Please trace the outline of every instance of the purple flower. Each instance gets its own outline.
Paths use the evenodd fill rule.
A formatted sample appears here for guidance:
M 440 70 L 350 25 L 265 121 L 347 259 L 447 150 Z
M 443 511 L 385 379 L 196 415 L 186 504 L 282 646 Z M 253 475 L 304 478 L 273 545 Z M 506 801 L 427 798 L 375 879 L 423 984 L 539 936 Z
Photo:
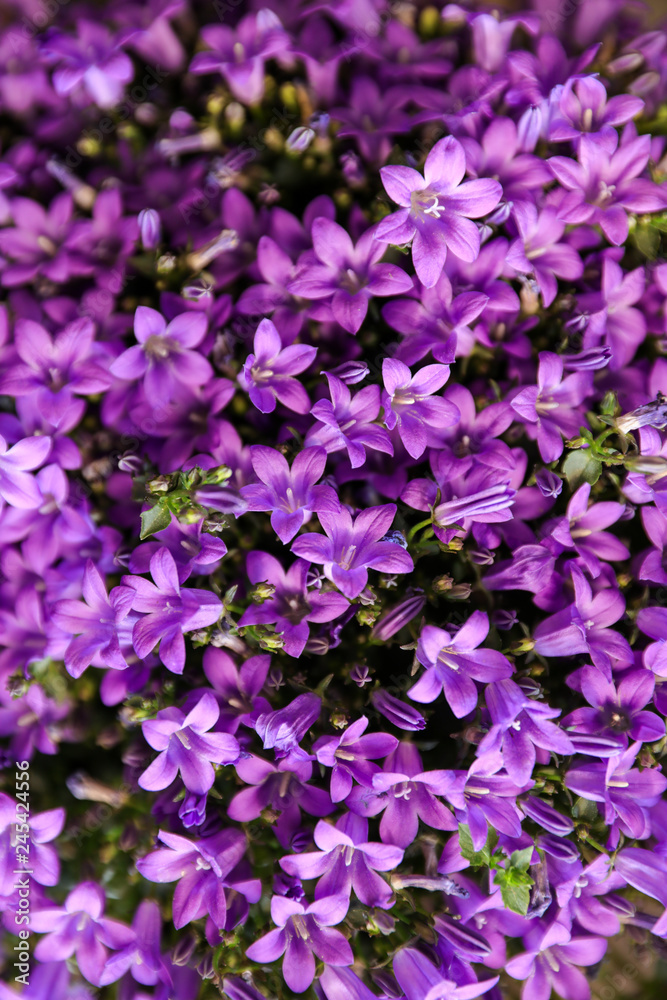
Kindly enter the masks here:
M 179 772 L 187 789 L 195 794 L 202 795 L 212 787 L 216 775 L 210 763 L 229 764 L 237 760 L 241 749 L 235 737 L 227 733 L 209 732 L 218 720 L 220 711 L 214 696 L 207 691 L 187 716 L 177 708 L 171 707 L 158 712 L 156 718 L 142 723 L 143 734 L 149 745 L 161 753 L 142 774 L 138 780 L 139 785 L 147 790 L 156 791 L 166 788 L 173 782 Z
M 310 986 L 315 975 L 315 957 L 329 965 L 346 966 L 353 964 L 354 956 L 347 940 L 340 932 L 330 928 L 343 920 L 349 907 L 349 899 L 344 895 L 339 894 L 318 899 L 307 907 L 300 903 L 280 896 L 273 896 L 271 902 L 271 917 L 277 927 L 252 944 L 246 951 L 247 958 L 263 964 L 276 961 L 281 955 L 285 955 L 282 965 L 283 977 L 288 987 L 296 993 L 302 993 Z
M 101 979 L 102 986 L 115 982 L 129 971 L 135 981 L 143 985 L 155 985 L 159 982 L 169 982 L 169 973 L 161 955 L 160 944 L 162 921 L 158 904 L 151 900 L 143 900 L 138 906 L 132 922 L 132 929 L 136 935 L 136 939 L 107 960 Z
M 490 684 L 486 689 L 485 698 L 492 724 L 490 730 L 478 745 L 478 756 L 497 750 L 501 753 L 505 769 L 512 780 L 520 786 L 530 781 L 536 759 L 536 747 L 559 754 L 568 755 L 574 753 L 574 747 L 568 735 L 551 721 L 559 715 L 560 711 L 528 697 L 517 683 L 509 679 L 503 679 Z
M 318 879 L 314 894 L 316 899 L 332 895 L 344 895 L 349 898 L 351 890 L 365 906 L 391 907 L 393 900 L 392 890 L 388 883 L 375 873 L 395 869 L 403 859 L 404 850 L 392 845 L 368 842 L 368 822 L 364 818 L 348 813 L 333 826 L 322 820 L 316 825 L 313 837 L 319 850 L 281 858 L 280 865 L 288 874 L 304 880 Z
M 211 379 L 213 371 L 209 363 L 200 353 L 193 349 L 201 343 L 207 332 L 207 320 L 203 313 L 190 311 L 177 316 L 169 322 L 156 310 L 140 305 L 135 312 L 134 331 L 138 344 L 124 351 L 111 365 L 110 371 L 119 378 L 131 381 L 143 378 L 143 385 L 148 396 L 156 399 L 169 398 L 173 393 L 176 382 L 195 387 L 202 385 Z
M 640 770 L 632 766 L 641 748 L 641 742 L 635 742 L 626 750 L 611 757 L 606 761 L 589 761 L 571 769 L 565 774 L 565 783 L 568 788 L 587 799 L 604 805 L 604 820 L 610 828 L 610 846 L 615 847 L 618 842 L 619 831 L 631 838 L 644 839 L 651 835 L 651 827 L 648 809 L 657 803 L 667 787 L 667 779 L 656 769 Z
M 414 708 L 380 688 L 371 694 L 371 702 L 378 712 L 399 728 L 405 731 L 419 731 L 424 729 L 426 725 L 424 717 Z
M 290 469 L 284 456 L 274 449 L 257 445 L 250 450 L 253 468 L 262 485 L 252 484 L 242 487 L 239 493 L 250 510 L 271 511 L 271 525 L 284 545 L 291 541 L 303 524 L 309 520 L 313 512 L 336 513 L 341 507 L 334 488 L 325 484 L 315 485 L 323 475 L 326 463 L 326 450 L 318 447 L 307 448 L 298 453 Z
M 104 917 L 105 892 L 95 882 L 82 882 L 68 894 L 63 906 L 47 908 L 30 912 L 30 930 L 47 935 L 36 944 L 34 955 L 39 962 L 63 961 L 75 954 L 80 973 L 93 985 L 100 987 L 108 954 L 107 948 L 118 949 L 124 948 L 134 940 L 134 931 L 119 921 Z
M 168 847 L 157 850 L 136 862 L 137 869 L 144 878 L 159 883 L 178 881 L 173 898 L 172 907 L 174 926 L 179 929 L 204 916 L 209 915 L 217 929 L 225 929 L 228 917 L 228 903 L 225 890 L 234 890 L 254 904 L 261 897 L 261 882 L 257 879 L 248 879 L 238 869 L 246 850 L 246 836 L 238 830 L 226 829 L 210 837 L 196 841 L 161 830 L 157 838 Z
M 288 291 L 294 295 L 311 300 L 328 300 L 333 317 L 348 333 L 357 333 L 366 317 L 369 299 L 374 296 L 388 296 L 404 293 L 412 289 L 412 280 L 402 269 L 394 265 L 378 263 L 385 250 L 375 238 L 376 228 L 372 227 L 363 234 L 355 246 L 347 232 L 343 228 L 327 218 L 316 218 L 312 228 L 313 249 L 316 256 L 315 262 L 304 260 L 297 270 L 296 278 L 288 285 Z
M 649 743 L 658 741 L 665 736 L 665 722 L 652 712 L 643 710 L 653 696 L 656 681 L 650 670 L 628 670 L 622 674 L 616 685 L 599 670 L 590 666 L 584 666 L 568 678 L 569 685 L 580 691 L 591 707 L 577 708 L 562 720 L 562 726 L 572 733 L 602 734 L 617 737 L 620 749 L 628 746 L 628 739 Z
M 299 657 L 304 648 L 309 636 L 308 622 L 325 623 L 334 620 L 348 608 L 348 602 L 342 595 L 332 591 L 307 590 L 308 562 L 300 559 L 294 562 L 286 572 L 278 561 L 269 554 L 255 551 L 248 554 L 246 565 L 247 574 L 252 584 L 268 582 L 276 589 L 273 596 L 263 602 L 247 608 L 239 621 L 238 626 L 275 624 L 276 630 L 283 638 L 284 648 L 289 656 Z
M 481 982 L 471 981 L 460 984 L 443 973 L 417 949 L 403 947 L 393 957 L 394 974 L 407 1000 L 472 1000 L 493 988 L 498 981 L 497 976 Z
M 391 430 L 396 427 L 408 454 L 415 459 L 420 458 L 428 445 L 438 447 L 442 440 L 441 430 L 457 423 L 460 413 L 454 404 L 440 397 L 431 398 L 445 383 L 449 376 L 449 367 L 445 365 L 426 365 L 412 376 L 409 368 L 400 361 L 384 358 L 382 370 L 384 385 L 382 396 L 385 425 Z
M 395 737 L 382 733 L 373 733 L 365 734 L 369 720 L 363 716 L 347 727 L 340 736 L 323 736 L 316 741 L 313 747 L 318 762 L 332 769 L 330 792 L 333 802 L 343 801 L 352 789 L 354 780 L 368 787 L 372 786 L 372 775 L 379 772 L 379 767 L 368 762 L 372 760 L 385 757 L 397 747 L 398 741 Z
M 561 434 L 571 437 L 577 434 L 582 417 L 576 409 L 589 394 L 591 387 L 591 374 L 584 371 L 571 373 L 563 379 L 563 359 L 550 352 L 540 352 L 537 385 L 523 388 L 511 398 L 511 406 L 525 422 L 536 427 L 527 429 L 531 436 L 536 436 L 541 457 L 544 462 L 552 462 L 559 458 L 563 450 Z
M 593 135 L 600 132 L 613 133 L 614 127 L 625 124 L 640 113 L 644 105 L 644 101 L 628 94 L 608 98 L 604 84 L 594 76 L 569 79 L 561 91 L 557 110 L 549 125 L 548 136 L 550 141 L 557 142 L 576 139 L 585 134 Z
M 593 579 L 600 575 L 602 568 L 600 560 L 609 561 L 619 561 L 629 558 L 630 552 L 622 542 L 604 529 L 617 522 L 625 510 L 625 505 L 612 501 L 599 501 L 588 506 L 591 489 L 590 484 L 584 483 L 573 495 L 568 504 L 566 515 L 550 526 L 549 538 L 553 539 L 561 546 L 568 549 L 575 549 L 583 565 Z
M 583 272 L 583 263 L 576 249 L 566 243 L 560 241 L 566 225 L 559 219 L 557 211 L 551 206 L 547 206 L 538 214 L 537 208 L 529 202 L 523 201 L 514 203 L 513 216 L 520 236 L 511 244 L 506 257 L 507 263 L 520 273 L 533 274 L 542 294 L 545 307 L 550 306 L 557 294 L 557 278 L 572 280 L 579 278 Z
M 627 212 L 641 213 L 661 211 L 667 203 L 667 197 L 662 189 L 651 181 L 638 176 L 646 169 L 651 153 L 651 136 L 643 135 L 618 145 L 618 133 L 613 130 L 598 137 L 582 135 L 578 147 L 578 161 L 562 156 L 552 157 L 548 162 L 556 178 L 565 190 L 557 210 L 558 218 L 564 223 L 584 223 L 600 226 L 607 239 L 615 246 L 620 246 L 627 239 L 629 227 Z
M 607 943 L 604 938 L 589 936 L 571 937 L 571 933 L 565 925 L 555 920 L 544 926 L 540 924 L 524 936 L 526 951 L 510 959 L 505 966 L 507 972 L 512 978 L 526 981 L 522 991 L 522 1000 L 544 1000 L 551 995 L 552 989 L 568 1000 L 583 1000 L 590 996 L 590 987 L 585 975 L 577 966 L 596 965 L 605 954 Z
M 474 680 L 488 682 L 511 676 L 512 666 L 504 655 L 494 649 L 477 649 L 489 633 L 489 617 L 481 611 L 475 611 L 453 636 L 448 632 L 435 626 L 425 626 L 421 633 L 417 647 L 417 658 L 427 669 L 418 682 L 409 689 L 408 694 L 411 699 L 421 703 L 432 703 L 443 690 L 448 704 L 457 718 L 461 718 L 469 714 L 477 705 L 478 693 Z
M 313 533 L 299 536 L 291 548 L 299 556 L 324 566 L 324 574 L 351 600 L 359 596 L 367 584 L 369 568 L 392 574 L 410 572 L 414 567 L 412 558 L 401 546 L 393 542 L 383 540 L 390 528 L 396 513 L 396 505 L 388 504 L 383 506 L 369 508 L 359 513 L 354 521 L 346 508 L 342 507 L 337 514 L 320 513 L 318 517 L 327 537 Z
M 305 414 L 310 408 L 310 402 L 306 390 L 294 376 L 303 372 L 311 365 L 317 352 L 317 348 L 304 345 L 292 345 L 283 349 L 280 334 L 271 320 L 263 319 L 258 326 L 254 340 L 254 353 L 247 357 L 243 371 L 239 376 L 239 382 L 248 393 L 254 406 L 263 413 L 270 413 L 275 410 L 277 401 L 296 413 Z
M 289 38 L 275 12 L 265 8 L 244 18 L 233 28 L 221 25 L 206 25 L 201 31 L 201 37 L 212 51 L 204 51 L 197 54 L 190 65 L 190 72 L 200 75 L 215 72 L 221 72 L 236 99 L 248 104 L 258 104 L 264 93 L 264 60 L 288 51 Z
M 33 880 L 40 885 L 53 886 L 58 884 L 60 877 L 60 863 L 56 848 L 47 845 L 62 833 L 65 821 L 65 810 L 61 808 L 35 813 L 28 812 L 24 814 L 14 799 L 0 792 L 0 896 L 10 896 L 15 888 L 17 870 L 23 864 Z
M 173 673 L 182 673 L 185 665 L 185 650 L 184 633 L 207 627 L 216 622 L 222 609 L 222 603 L 216 595 L 209 591 L 190 588 L 181 589 L 176 564 L 169 550 L 163 546 L 150 558 L 150 570 L 154 583 L 137 576 L 123 576 L 122 584 L 134 590 L 132 608 L 142 615 L 134 625 L 132 636 L 135 652 L 141 658 L 146 657 L 159 642 L 159 658 Z
M 82 586 L 84 602 L 69 600 L 59 601 L 51 611 L 51 616 L 56 625 L 65 632 L 75 636 L 69 644 L 65 653 L 65 665 L 72 677 L 80 677 L 86 668 L 97 661 L 96 665 L 123 670 L 128 666 L 126 655 L 131 644 L 132 628 L 136 620 L 136 615 L 128 619 L 136 593 L 132 588 L 123 586 L 113 588 L 108 596 L 103 578 L 89 558 L 86 563 Z
M 77 21 L 78 35 L 76 39 L 52 29 L 42 44 L 42 50 L 47 61 L 58 66 L 53 75 L 53 82 L 56 93 L 63 95 L 69 94 L 81 84 L 95 102 L 102 108 L 111 108 L 120 101 L 124 87 L 135 75 L 130 57 L 120 50 L 120 45 L 134 32 L 126 33 L 115 40 L 106 26 L 100 23 L 80 18 Z
M 149 541 L 139 545 L 133 551 L 129 561 L 129 568 L 133 574 L 149 573 L 151 557 L 163 546 L 169 549 L 178 568 L 179 582 L 183 583 L 194 573 L 214 573 L 219 566 L 221 558 L 228 552 L 223 541 L 204 529 L 204 519 L 188 523 L 181 522 L 172 514 L 171 522 L 168 527 L 154 533 Z
M 365 386 L 353 396 L 345 383 L 331 373 L 325 373 L 328 382 L 331 400 L 319 399 L 312 408 L 311 413 L 321 425 L 312 427 L 306 438 L 306 446 L 322 446 L 329 454 L 346 448 L 352 469 L 360 468 L 366 460 L 366 448 L 393 455 L 393 447 L 387 430 L 373 422 L 378 418 L 381 404 L 380 390 L 377 385 Z
M 12 261 L 1 273 L 2 284 L 6 287 L 30 284 L 38 275 L 57 283 L 65 282 L 72 276 L 90 273 L 92 266 L 79 255 L 68 248 L 68 238 L 71 234 L 71 224 L 74 205 L 70 193 L 64 192 L 55 197 L 47 209 L 37 202 L 24 198 L 13 199 L 11 210 L 14 226 L 0 229 L 0 252 Z
M 415 746 L 400 742 L 385 763 L 384 771 L 374 775 L 372 789 L 357 785 L 347 797 L 347 806 L 353 812 L 362 816 L 374 816 L 381 812 L 380 833 L 382 841 L 405 849 L 416 839 L 420 818 L 427 826 L 440 830 L 456 830 L 456 822 L 451 812 L 436 796 L 448 794 L 454 779 L 454 772 L 441 770 L 424 772 L 419 753 Z
M 2 508 L 2 501 L 19 508 L 32 510 L 40 506 L 43 498 L 34 477 L 29 474 L 29 470 L 34 470 L 43 464 L 51 450 L 52 438 L 35 436 L 20 440 L 8 449 L 6 439 L 0 434 L 0 512 Z
M 238 670 L 230 655 L 224 650 L 210 646 L 205 649 L 203 660 L 203 670 L 220 704 L 219 726 L 224 732 L 236 733 L 240 724 L 251 725 L 250 714 L 270 710 L 269 702 L 259 695 L 265 684 L 271 661 L 269 654 L 261 654 L 249 657 Z
M 583 343 L 585 350 L 592 350 L 606 344 L 610 352 L 609 366 L 611 370 L 618 370 L 629 364 L 646 334 L 646 321 L 642 312 L 634 306 L 643 298 L 646 284 L 644 268 L 640 266 L 627 274 L 608 254 L 604 256 L 600 291 L 579 295 L 577 308 L 588 320 Z
M 608 627 L 620 619 L 625 610 L 625 601 L 617 589 L 601 590 L 593 596 L 591 587 L 581 571 L 575 564 L 571 569 L 575 595 L 575 602 L 541 622 L 534 631 L 535 649 L 540 655 L 566 657 L 589 651 L 594 664 L 608 675 L 614 661 L 621 664 L 632 663 L 632 653 L 626 639 Z
M 277 757 L 293 754 L 308 759 L 313 759 L 299 748 L 300 741 L 319 718 L 322 706 L 321 699 L 314 694 L 308 693 L 299 696 L 285 708 L 260 714 L 255 721 L 254 727 L 263 744 L 264 749 L 274 749 Z
M 466 169 L 466 158 L 462 145 L 449 135 L 435 144 L 424 163 L 424 176 L 409 166 L 386 166 L 381 169 L 382 180 L 389 197 L 402 208 L 379 223 L 376 233 L 377 239 L 394 244 L 406 244 L 412 241 L 413 262 L 420 281 L 427 287 L 434 287 L 441 273 L 449 249 L 464 261 L 474 261 L 479 254 L 480 240 L 478 228 L 471 220 L 485 215 L 497 205 L 502 195 L 502 188 L 498 182 L 490 179 L 479 179 L 461 183 Z

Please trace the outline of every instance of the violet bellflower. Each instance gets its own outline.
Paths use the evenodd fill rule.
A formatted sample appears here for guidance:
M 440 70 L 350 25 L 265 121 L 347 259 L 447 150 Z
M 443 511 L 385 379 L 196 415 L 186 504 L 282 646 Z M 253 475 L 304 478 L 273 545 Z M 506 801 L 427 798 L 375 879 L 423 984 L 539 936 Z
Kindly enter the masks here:
M 438 969 L 428 958 L 415 948 L 403 947 L 393 957 L 394 974 L 407 1000 L 473 1000 L 492 989 L 498 981 L 498 976 L 480 982 L 474 981 L 460 984 Z
M 22 865 L 30 874 L 30 878 L 40 885 L 53 886 L 58 884 L 60 877 L 60 863 L 57 851 L 51 844 L 62 832 L 65 821 L 65 810 L 60 808 L 34 813 L 23 814 L 16 801 L 4 793 L 0 793 L 0 896 L 10 896 L 15 888 L 16 877 Z
M 316 485 L 324 473 L 327 455 L 325 449 L 318 447 L 309 447 L 298 453 L 290 467 L 282 454 L 274 449 L 259 445 L 251 447 L 251 458 L 254 471 L 260 482 L 241 487 L 240 494 L 250 511 L 271 511 L 271 525 L 282 542 L 286 544 L 292 540 L 298 531 L 310 518 L 313 512 L 335 513 L 340 510 L 340 502 L 334 489 L 326 484 Z
M 590 707 L 576 708 L 562 720 L 562 727 L 573 734 L 583 733 L 594 735 L 602 734 L 617 737 L 620 749 L 626 748 L 630 739 L 647 743 L 656 742 L 665 736 L 665 721 L 645 708 L 652 699 L 655 687 L 655 679 L 651 670 L 645 669 L 624 671 L 615 684 L 595 667 L 585 666 L 568 677 L 569 686 L 580 691 Z
M 323 566 L 326 577 L 334 583 L 348 599 L 352 600 L 360 595 L 367 583 L 369 568 L 392 574 L 410 572 L 414 567 L 412 557 L 397 543 L 384 540 L 396 514 L 396 504 L 388 504 L 383 506 L 368 508 L 357 515 L 354 521 L 345 506 L 336 514 L 321 512 L 318 516 L 326 535 L 311 533 L 298 537 L 291 547 L 295 554 Z
M 578 433 L 581 417 L 577 409 L 591 391 L 591 377 L 589 372 L 575 372 L 563 378 L 563 359 L 550 352 L 540 352 L 537 385 L 523 388 L 511 398 L 511 406 L 528 425 L 528 433 L 537 439 L 538 446 L 543 462 L 552 462 L 559 458 L 563 450 L 562 434 L 571 438 Z
M 213 370 L 204 356 L 196 349 L 207 334 L 207 319 L 203 313 L 191 311 L 176 316 L 169 323 L 157 310 L 140 305 L 135 312 L 134 331 L 138 343 L 124 351 L 109 367 L 113 375 L 128 382 L 143 379 L 144 388 L 149 398 L 157 400 L 168 399 L 173 393 L 178 382 L 195 388 L 208 382 L 213 377 Z
M 449 376 L 449 366 L 436 364 L 424 366 L 412 376 L 409 368 L 401 361 L 384 358 L 382 368 L 384 387 L 382 398 L 385 425 L 391 430 L 396 427 L 407 452 L 412 458 L 419 459 L 429 445 L 438 447 L 442 439 L 442 429 L 455 425 L 460 417 L 457 407 L 451 402 L 434 394 L 444 385 Z
M 299 747 L 300 742 L 320 716 L 322 704 L 320 698 L 311 692 L 297 696 L 286 708 L 261 714 L 255 719 L 254 727 L 263 744 L 264 749 L 273 749 L 278 757 L 293 755 L 313 759 Z
M 0 512 L 5 503 L 18 508 L 33 510 L 40 506 L 43 499 L 35 479 L 30 472 L 43 464 L 51 450 L 52 438 L 36 436 L 23 438 L 9 448 L 4 437 L 0 434 Z
M 184 633 L 207 627 L 217 621 L 222 609 L 222 603 L 217 596 L 210 591 L 191 588 L 181 588 L 176 564 L 168 548 L 161 547 L 150 559 L 150 570 L 154 583 L 137 576 L 125 576 L 121 584 L 134 590 L 132 609 L 141 614 L 133 629 L 132 637 L 135 651 L 139 657 L 146 657 L 159 642 L 159 658 L 173 673 L 182 673 L 185 665 L 185 650 Z
M 564 924 L 554 921 L 545 926 L 541 924 L 529 930 L 523 939 L 526 951 L 509 959 L 505 967 L 507 972 L 512 978 L 525 981 L 521 994 L 522 1000 L 545 1000 L 552 995 L 552 988 L 561 997 L 584 999 L 590 997 L 590 988 L 585 975 L 578 966 L 594 965 L 603 958 L 608 942 L 603 938 L 587 935 L 572 938 L 570 931 Z
M 422 703 L 432 703 L 443 690 L 448 704 L 456 717 L 461 718 L 469 714 L 477 705 L 478 693 L 475 680 L 486 682 L 495 681 L 511 676 L 512 666 L 504 655 L 497 650 L 477 648 L 485 641 L 489 631 L 488 615 L 480 611 L 475 611 L 453 636 L 443 629 L 428 625 L 422 630 L 417 647 L 417 658 L 427 669 L 418 682 L 409 689 L 408 694 L 412 700 Z
M 317 261 L 303 261 L 298 268 L 295 278 L 287 288 L 294 295 L 314 301 L 327 300 L 334 319 L 349 333 L 357 333 L 365 319 L 370 298 L 376 296 L 390 296 L 404 293 L 412 289 L 412 280 L 403 270 L 395 265 L 379 262 L 385 249 L 375 238 L 375 227 L 368 228 L 355 246 L 346 230 L 331 220 L 321 217 L 315 220 L 312 229 L 313 247 Z
M 582 76 L 575 78 L 570 77 L 560 93 L 557 109 L 549 124 L 548 137 L 551 142 L 560 142 L 568 140 L 577 140 L 581 135 L 605 132 L 612 133 L 615 127 L 625 124 L 641 112 L 644 102 L 641 98 L 626 94 L 609 98 L 604 84 L 595 76 Z
M 216 775 L 211 763 L 219 764 L 231 764 L 238 759 L 240 752 L 238 741 L 229 733 L 209 732 L 219 719 L 219 707 L 212 693 L 206 692 L 187 715 L 174 706 L 158 712 L 156 718 L 142 722 L 142 730 L 146 741 L 160 753 L 137 780 L 142 788 L 155 791 L 167 788 L 174 780 L 179 772 L 187 790 L 201 796 L 212 787 Z
M 315 899 L 336 894 L 343 894 L 349 897 L 352 891 L 364 905 L 389 909 L 394 901 L 391 886 L 375 872 L 395 869 L 403 859 L 403 849 L 390 844 L 368 842 L 368 821 L 364 818 L 347 812 L 334 826 L 320 819 L 312 836 L 319 851 L 302 853 L 281 858 L 280 864 L 284 871 L 303 880 L 318 879 L 314 893 Z
M 322 446 L 330 454 L 346 449 L 352 469 L 360 468 L 366 460 L 366 449 L 393 455 L 393 447 L 387 430 L 376 423 L 381 408 L 381 398 L 379 386 L 371 385 L 363 387 L 353 396 L 345 383 L 332 373 L 326 373 L 331 400 L 319 399 L 310 411 L 319 423 L 312 426 L 306 437 L 306 446 Z
M 557 211 L 551 206 L 546 206 L 540 213 L 532 203 L 523 201 L 514 203 L 513 215 L 519 234 L 507 252 L 507 263 L 520 273 L 533 275 L 542 294 L 545 307 L 550 306 L 557 294 L 557 278 L 572 280 L 579 278 L 583 272 L 583 264 L 577 249 L 561 241 L 566 225 L 559 219 Z
M 237 869 L 245 854 L 247 843 L 245 835 L 239 830 L 225 829 L 212 836 L 195 841 L 166 831 L 159 831 L 158 838 L 167 847 L 158 849 L 136 862 L 137 871 L 148 881 L 160 883 L 178 881 L 173 898 L 172 909 L 174 926 L 178 929 L 208 914 L 219 931 L 226 928 L 229 906 L 226 890 L 234 890 L 254 904 L 261 897 L 261 883 L 259 879 L 247 879 L 242 871 Z
M 101 979 L 102 986 L 115 982 L 127 972 L 131 973 L 133 980 L 143 985 L 153 986 L 161 981 L 169 984 L 170 979 L 167 967 L 162 958 L 160 947 L 162 920 L 158 903 L 152 900 L 144 899 L 138 906 L 132 922 L 132 929 L 136 936 L 134 940 L 107 960 Z
M 252 944 L 246 951 L 247 958 L 264 964 L 275 961 L 284 954 L 282 969 L 284 979 L 289 988 L 297 993 L 303 993 L 311 984 L 315 975 L 315 957 L 331 966 L 350 966 L 354 960 L 352 950 L 346 938 L 332 927 L 344 919 L 350 902 L 343 893 L 318 899 L 307 906 L 282 896 L 273 896 L 271 902 L 271 917 L 277 927 Z
M 448 249 L 465 261 L 475 261 L 480 249 L 479 227 L 471 220 L 488 214 L 500 201 L 502 189 L 497 180 L 477 179 L 462 183 L 466 168 L 465 152 L 457 139 L 447 136 L 436 143 L 426 158 L 423 177 L 416 169 L 404 166 L 384 166 L 380 172 L 385 189 L 391 199 L 400 206 L 399 210 L 381 221 L 376 232 L 377 239 L 394 244 L 412 243 L 413 265 L 422 284 L 429 289 L 436 284 L 445 262 Z
M 129 666 L 126 658 L 131 648 L 132 628 L 136 620 L 130 613 L 136 594 L 131 587 L 120 586 L 113 588 L 108 595 L 104 581 L 91 559 L 86 561 L 82 585 L 84 603 L 72 600 L 58 601 L 51 612 L 52 619 L 59 628 L 73 636 L 65 652 L 65 666 L 72 677 L 80 677 L 86 668 L 92 664 L 122 670 Z
M 340 736 L 322 736 L 313 744 L 313 749 L 319 763 L 332 769 L 331 774 L 330 794 L 333 802 L 343 801 L 349 793 L 355 780 L 360 784 L 371 787 L 373 774 L 379 772 L 379 767 L 369 761 L 385 757 L 397 747 L 398 743 L 396 737 L 383 733 L 365 733 L 369 720 L 364 715 L 347 727 Z
M 343 595 L 333 591 L 307 590 L 307 579 L 309 564 L 306 560 L 297 559 L 286 572 L 276 558 L 266 553 L 254 551 L 248 554 L 246 568 L 249 580 L 254 585 L 268 581 L 274 589 L 273 595 L 261 603 L 249 606 L 239 621 L 238 626 L 275 624 L 276 632 L 282 636 L 285 652 L 292 657 L 300 656 L 309 638 L 309 622 L 324 623 L 332 621 L 346 611 L 349 603 Z
M 63 905 L 49 907 L 31 912 L 30 919 L 31 930 L 45 935 L 37 944 L 34 951 L 35 957 L 39 962 L 63 961 L 75 955 L 80 972 L 93 985 L 100 987 L 109 948 L 116 950 L 125 947 L 134 940 L 134 931 L 119 921 L 104 916 L 105 894 L 102 888 L 94 882 L 83 882 L 76 886 L 68 895 Z
M 239 375 L 239 383 L 247 391 L 254 406 L 263 413 L 274 412 L 278 401 L 294 413 L 305 414 L 310 408 L 310 401 L 304 387 L 295 377 L 311 366 L 317 352 L 317 347 L 296 344 L 283 348 L 279 332 L 271 320 L 263 319 L 258 326 L 254 339 L 254 350 L 246 359 L 243 370 Z

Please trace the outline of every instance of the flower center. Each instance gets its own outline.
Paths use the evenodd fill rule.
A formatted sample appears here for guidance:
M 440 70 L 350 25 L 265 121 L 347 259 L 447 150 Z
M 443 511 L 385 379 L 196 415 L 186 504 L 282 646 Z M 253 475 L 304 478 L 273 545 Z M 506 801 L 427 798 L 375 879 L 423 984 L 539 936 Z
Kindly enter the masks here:
M 440 204 L 438 195 L 428 189 L 411 192 L 411 214 L 419 219 L 423 219 L 426 215 L 432 218 L 439 219 L 441 214 L 445 212 L 445 206 Z

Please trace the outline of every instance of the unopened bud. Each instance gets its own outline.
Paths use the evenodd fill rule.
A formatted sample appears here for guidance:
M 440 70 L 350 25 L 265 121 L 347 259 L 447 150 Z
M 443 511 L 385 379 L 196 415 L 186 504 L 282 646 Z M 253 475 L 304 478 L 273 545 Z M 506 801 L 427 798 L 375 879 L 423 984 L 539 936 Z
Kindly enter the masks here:
M 527 637 L 520 640 L 513 641 L 510 645 L 510 651 L 515 654 L 521 654 L 529 652 L 533 650 L 535 645 L 535 640 Z

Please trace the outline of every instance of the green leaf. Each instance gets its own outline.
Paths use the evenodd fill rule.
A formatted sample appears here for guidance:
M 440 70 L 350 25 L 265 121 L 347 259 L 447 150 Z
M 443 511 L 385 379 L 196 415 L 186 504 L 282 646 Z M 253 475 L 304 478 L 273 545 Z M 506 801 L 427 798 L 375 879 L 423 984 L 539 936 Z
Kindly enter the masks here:
M 506 907 L 513 912 L 517 913 L 524 916 L 527 914 L 530 901 L 530 887 L 525 885 L 509 885 L 505 883 L 500 885 L 501 897 Z
M 510 855 L 510 870 L 518 870 L 522 872 L 527 872 L 530 865 L 534 850 L 533 846 L 530 846 L 524 849 L 515 851 Z
M 494 830 L 489 829 L 486 843 L 482 849 L 478 851 L 475 850 L 469 828 L 466 824 L 459 824 L 459 841 L 461 853 L 464 858 L 469 861 L 472 867 L 490 867 L 493 852 L 498 840 L 498 835 Z
M 567 456 L 563 464 L 562 470 L 567 478 L 571 489 L 575 490 L 585 483 L 589 483 L 592 485 L 598 481 L 602 470 L 602 463 L 593 456 L 590 451 L 582 449 L 570 452 Z
M 156 532 L 167 528 L 171 522 L 171 514 L 167 504 L 166 500 L 162 500 L 153 507 L 148 510 L 141 513 L 141 526 L 140 539 L 142 540 L 152 535 Z

